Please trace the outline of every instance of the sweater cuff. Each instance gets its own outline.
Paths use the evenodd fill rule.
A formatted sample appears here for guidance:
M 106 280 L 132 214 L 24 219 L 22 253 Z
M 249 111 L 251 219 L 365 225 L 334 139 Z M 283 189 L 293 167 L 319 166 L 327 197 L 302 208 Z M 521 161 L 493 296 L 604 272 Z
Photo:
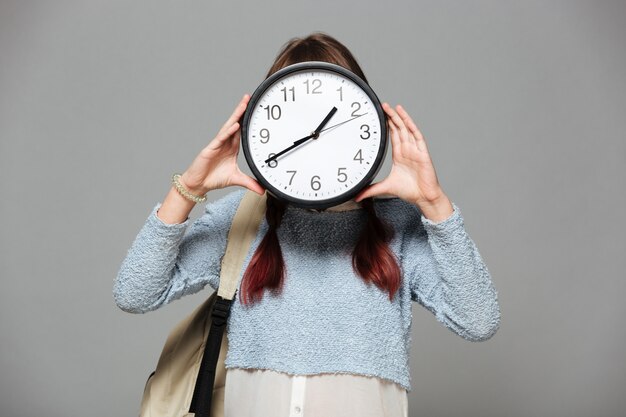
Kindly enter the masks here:
M 451 202 L 453 209 L 452 214 L 445 219 L 438 222 L 435 222 L 427 218 L 421 213 L 421 221 L 429 236 L 449 240 L 459 233 L 459 231 L 464 231 L 464 224 L 461 212 L 458 206 L 453 202 Z
M 151 227 L 157 232 L 159 236 L 168 237 L 178 237 L 183 235 L 188 226 L 190 222 L 190 218 L 188 216 L 183 223 L 176 223 L 170 224 L 165 222 L 157 216 L 157 210 L 161 207 L 162 203 L 158 202 L 153 208 L 148 218 L 148 222 Z

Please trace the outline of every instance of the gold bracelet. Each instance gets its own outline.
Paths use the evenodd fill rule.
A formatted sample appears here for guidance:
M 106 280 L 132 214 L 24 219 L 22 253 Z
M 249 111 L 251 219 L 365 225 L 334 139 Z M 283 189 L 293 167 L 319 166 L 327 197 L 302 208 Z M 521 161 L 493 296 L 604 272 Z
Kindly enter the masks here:
M 179 181 L 181 174 L 175 172 L 172 176 L 172 182 L 177 190 L 183 197 L 196 203 L 201 203 L 207 200 L 206 195 L 200 196 L 195 195 L 186 190 Z

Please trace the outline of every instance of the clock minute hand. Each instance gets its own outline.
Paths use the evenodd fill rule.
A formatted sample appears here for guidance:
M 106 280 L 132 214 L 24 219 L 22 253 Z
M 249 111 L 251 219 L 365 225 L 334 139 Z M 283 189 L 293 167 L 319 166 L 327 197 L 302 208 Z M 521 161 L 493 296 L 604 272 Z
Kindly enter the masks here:
M 337 111 L 337 107 L 333 107 L 320 124 L 311 134 L 305 137 L 295 141 L 292 145 L 269 158 L 268 158 L 263 162 L 268 163 L 272 160 L 274 160 L 278 157 L 292 149 L 300 145 L 308 140 L 312 138 L 318 138 L 320 133 L 323 128 Z
M 263 162 L 268 163 L 273 160 L 294 148 L 298 146 L 307 140 L 314 137 L 314 135 L 312 134 L 305 137 L 294 142 L 293 144 L 272 156 Z

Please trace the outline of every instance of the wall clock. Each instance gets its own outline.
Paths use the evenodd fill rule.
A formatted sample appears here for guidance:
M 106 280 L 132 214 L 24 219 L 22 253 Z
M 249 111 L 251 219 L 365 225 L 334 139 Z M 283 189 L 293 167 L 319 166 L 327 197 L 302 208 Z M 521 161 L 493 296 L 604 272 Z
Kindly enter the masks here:
M 372 89 L 360 77 L 339 65 L 316 61 L 307 61 L 288 66 L 274 73 L 260 84 L 251 97 L 241 123 L 241 142 L 246 160 L 255 177 L 272 195 L 297 207 L 323 209 L 343 203 L 351 199 L 374 179 L 381 167 L 387 151 L 387 126 L 385 114 L 378 98 Z

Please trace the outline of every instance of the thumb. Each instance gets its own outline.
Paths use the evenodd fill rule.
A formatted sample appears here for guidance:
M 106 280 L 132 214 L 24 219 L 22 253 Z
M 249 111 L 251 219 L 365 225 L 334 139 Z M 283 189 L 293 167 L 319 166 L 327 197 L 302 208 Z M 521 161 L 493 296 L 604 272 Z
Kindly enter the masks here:
M 265 192 L 265 190 L 256 180 L 242 172 L 236 174 L 233 180 L 234 184 L 242 186 L 262 196 Z
M 377 183 L 371 185 L 367 187 L 362 191 L 354 198 L 357 203 L 366 198 L 387 193 L 387 184 L 386 179 Z

